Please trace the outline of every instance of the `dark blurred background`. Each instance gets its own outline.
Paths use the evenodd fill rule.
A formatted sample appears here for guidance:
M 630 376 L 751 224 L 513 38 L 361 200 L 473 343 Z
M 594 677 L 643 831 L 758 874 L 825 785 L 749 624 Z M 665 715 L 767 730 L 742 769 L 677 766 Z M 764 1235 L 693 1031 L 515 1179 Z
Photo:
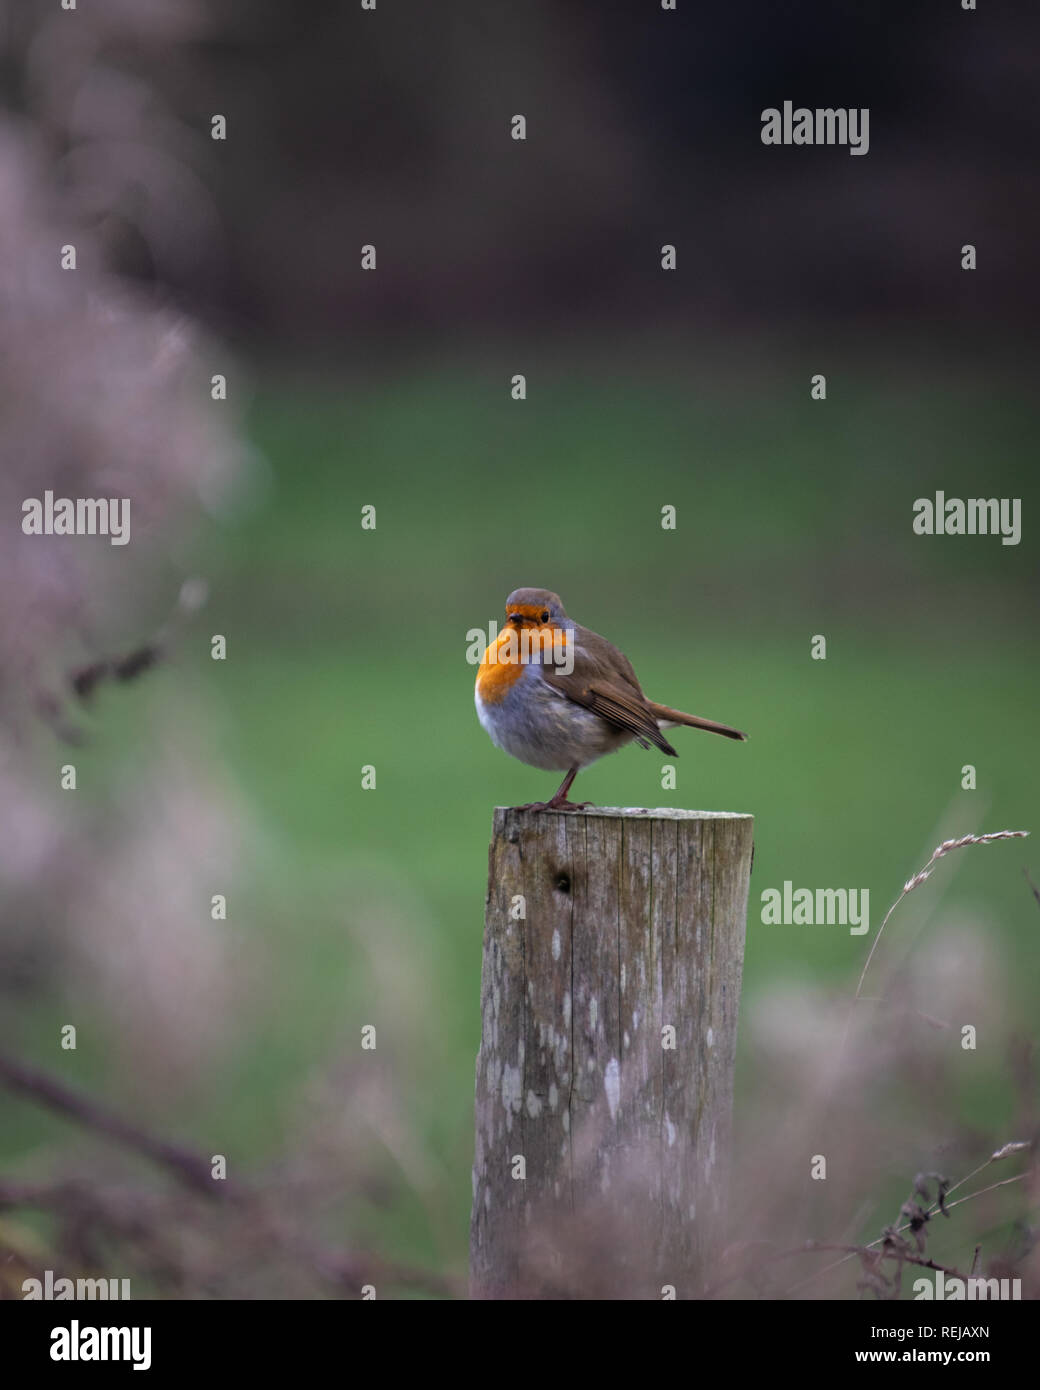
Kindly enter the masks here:
M 9 8 L 6 83 L 14 109 L 32 118 L 48 103 L 44 132 L 101 223 L 109 262 L 171 295 L 242 343 L 370 360 L 378 350 L 400 356 L 488 335 L 672 326 L 703 352 L 716 337 L 821 321 L 865 330 L 893 323 L 935 334 L 954 324 L 964 336 L 1031 325 L 1037 309 L 1034 63 L 1040 18 L 1025 7 L 991 7 L 981 16 L 944 2 L 905 6 L 896 19 L 885 4 L 754 3 L 668 13 L 651 4 L 386 5 L 374 12 L 322 0 L 305 7 L 231 3 L 102 6 L 41 38 L 38 10 Z M 788 99 L 805 106 L 870 107 L 870 154 L 763 146 L 760 111 Z M 105 177 L 88 152 L 107 137 L 117 143 L 163 141 L 167 168 L 146 160 L 101 207 L 97 185 Z M 681 245 L 679 274 L 662 278 L 650 250 L 667 239 Z M 962 275 L 956 252 L 965 240 L 980 246 L 980 275 Z M 384 274 L 358 274 L 360 244 L 377 243 Z M 515 111 L 528 117 L 527 143 L 502 138 Z M 212 113 L 228 117 L 227 142 L 207 139 Z M 100 54 L 106 64 L 84 91 L 75 80 Z
M 171 1236 L 195 1219 L 127 1159 L 23 1093 L 0 1101 L 0 1240 L 9 1288 L 38 1266 L 132 1274 L 142 1296 L 303 1296 L 356 1290 L 379 1258 L 408 1265 L 379 1276 L 397 1291 L 451 1292 L 464 1272 L 484 880 L 491 807 L 549 796 L 553 781 L 494 750 L 475 721 L 466 632 L 488 624 L 517 585 L 556 588 L 573 614 L 623 647 L 654 697 L 750 730 L 747 748 L 684 737 L 676 791 L 661 791 L 661 760 L 632 748 L 583 774 L 577 792 L 602 804 L 701 806 L 754 812 L 757 824 L 738 1077 L 738 1202 L 733 1239 L 875 1238 L 921 1169 L 960 1175 L 1036 1122 L 1032 1052 L 1040 969 L 1033 841 L 966 849 L 945 860 L 894 920 L 873 993 L 899 1002 L 899 1027 L 867 1026 L 833 1146 L 836 1178 L 806 1197 L 803 1125 L 870 941 L 835 929 L 763 927 L 758 895 L 783 883 L 870 888 L 872 925 L 944 835 L 1032 826 L 1036 800 L 1036 266 L 1039 13 L 952 4 L 627 4 L 308 4 L 102 0 L 71 12 L 3 4 L 0 224 L 2 508 L 1 1037 L 6 1051 L 233 1165 L 301 1229 L 247 1239 L 234 1223 L 188 1245 Z M 50 487 L 64 495 L 131 497 L 131 545 L 20 536 L 20 502 Z M 761 110 L 784 103 L 870 109 L 870 152 L 762 146 Z M 1023 540 L 914 536 L 912 504 L 935 493 L 1022 498 Z M 975 1239 L 1021 1257 L 1023 1196 L 1013 1187 L 945 1236 L 954 1262 Z M 920 1024 L 919 1013 L 978 1022 L 984 1042 L 970 1054 Z M 155 669 L 129 682 L 111 662 L 155 641 Z M 333 1271 L 301 1240 L 362 1252 Z M 118 1224 L 130 1200 L 149 1214 L 137 1246 Z M 854 1267 L 808 1293 L 855 1294 Z M 378 1027 L 378 1054 L 360 1053 L 362 1025 Z M 75 762 L 76 793 L 59 790 L 57 768 Z M 59 270 L 58 247 L 77 247 L 76 275 Z M 227 922 L 210 919 L 211 894 L 228 895 Z M 210 660 L 212 634 L 227 635 L 228 660 Z M 827 375 L 827 401 L 810 400 L 812 374 Z M 828 637 L 827 661 L 809 659 L 814 634 Z M 961 270 L 963 244 L 977 246 L 978 270 Z M 661 270 L 662 244 L 676 245 L 678 269 Z

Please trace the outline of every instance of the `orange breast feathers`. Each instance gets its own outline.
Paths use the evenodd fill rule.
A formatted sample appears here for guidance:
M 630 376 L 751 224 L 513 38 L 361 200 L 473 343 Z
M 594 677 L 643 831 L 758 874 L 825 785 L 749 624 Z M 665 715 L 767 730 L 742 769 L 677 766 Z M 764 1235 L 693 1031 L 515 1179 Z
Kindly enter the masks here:
M 492 704 L 501 701 L 522 674 L 527 665 L 549 657 L 554 652 L 562 658 L 571 635 L 565 629 L 549 624 L 532 624 L 518 628 L 511 624 L 486 649 L 476 677 L 476 691 L 481 701 Z

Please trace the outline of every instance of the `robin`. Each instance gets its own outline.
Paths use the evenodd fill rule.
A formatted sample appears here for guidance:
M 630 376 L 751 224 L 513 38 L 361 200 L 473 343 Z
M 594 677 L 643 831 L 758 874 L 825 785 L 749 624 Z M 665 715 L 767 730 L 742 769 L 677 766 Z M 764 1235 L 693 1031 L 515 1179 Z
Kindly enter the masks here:
M 571 620 L 557 594 L 537 588 L 514 589 L 506 601 L 507 626 L 486 651 L 476 678 L 475 701 L 479 720 L 496 745 L 531 766 L 567 773 L 550 802 L 530 804 L 519 809 L 579 810 L 592 803 L 571 803 L 567 796 L 579 769 L 634 740 L 645 748 L 653 744 L 672 757 L 678 754 L 661 730 L 686 724 L 744 742 L 746 735 L 727 725 L 688 714 L 647 699 L 628 659 L 611 642 Z

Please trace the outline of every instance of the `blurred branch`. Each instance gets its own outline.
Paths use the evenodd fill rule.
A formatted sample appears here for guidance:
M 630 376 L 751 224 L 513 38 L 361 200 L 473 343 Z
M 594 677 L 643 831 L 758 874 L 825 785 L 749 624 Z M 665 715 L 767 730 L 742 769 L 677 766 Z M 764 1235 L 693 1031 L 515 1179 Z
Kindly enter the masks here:
M 1023 873 L 1038 904 L 1040 904 L 1040 889 L 1038 889 L 1027 869 L 1023 869 Z
M 270 1205 L 284 1194 L 272 1193 L 244 1184 L 212 1179 L 211 1164 L 204 1156 L 156 1136 L 107 1107 L 15 1059 L 0 1053 L 0 1084 L 15 1093 L 27 1097 L 160 1164 L 193 1192 L 227 1200 L 234 1209 L 248 1208 L 246 1224 L 251 1238 L 259 1236 L 307 1265 L 321 1280 L 357 1294 L 364 1284 L 383 1283 L 451 1298 L 465 1297 L 465 1284 L 453 1277 L 395 1262 L 370 1252 L 349 1252 L 324 1246 L 296 1228 L 287 1226 L 279 1208 Z M 136 1236 L 147 1235 L 164 1223 L 167 1213 L 129 1188 L 106 1194 L 103 1202 L 99 1189 L 78 1179 L 52 1183 L 0 1182 L 0 1209 L 26 1206 L 71 1213 Z
M 189 617 L 202 608 L 208 596 L 207 587 L 203 580 L 191 579 L 183 584 L 171 615 L 150 638 L 129 652 L 117 657 L 103 657 L 68 672 L 68 682 L 79 699 L 85 702 L 92 696 L 98 685 L 107 680 L 125 683 L 136 679 L 164 658 Z
M 190 578 L 183 583 L 171 615 L 151 636 L 129 651 L 117 656 L 102 656 L 69 670 L 65 677 L 68 686 L 82 704 L 88 703 L 98 687 L 107 681 L 126 683 L 135 680 L 166 658 L 189 617 L 203 607 L 209 594 L 205 581 Z M 45 689 L 38 689 L 34 696 L 35 710 L 61 741 L 77 746 L 86 742 L 82 728 L 70 722 L 64 699 Z
M 152 1135 L 105 1106 L 13 1058 L 0 1053 L 0 1084 L 13 1092 L 27 1097 L 141 1154 L 171 1171 L 182 1181 L 211 1197 L 236 1194 L 234 1184 L 228 1194 L 227 1184 L 214 1182 L 210 1163 L 202 1157 L 176 1144 Z

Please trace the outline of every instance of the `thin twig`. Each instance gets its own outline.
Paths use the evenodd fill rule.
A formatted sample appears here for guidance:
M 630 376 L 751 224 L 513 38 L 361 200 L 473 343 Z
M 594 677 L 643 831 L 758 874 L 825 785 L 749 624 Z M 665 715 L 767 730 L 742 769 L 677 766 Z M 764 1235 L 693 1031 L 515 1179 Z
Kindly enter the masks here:
M 958 838 L 946 840 L 936 847 L 926 865 L 903 884 L 903 888 L 886 913 L 872 943 L 847 1012 L 842 1036 L 836 1054 L 833 1074 L 836 1082 L 841 1070 L 847 1046 L 855 1004 L 861 1001 L 863 985 L 885 929 L 894 912 L 903 899 L 929 878 L 934 867 L 938 861 L 955 850 L 970 845 L 990 843 L 999 840 L 1028 837 L 1030 831 L 1002 830 L 981 835 L 967 834 Z
M 791 1293 L 855 1258 L 873 1250 L 892 1237 L 883 1235 L 864 1245 L 854 1245 L 831 1242 L 826 1244 L 809 1241 L 802 1245 L 766 1256 L 714 1285 L 705 1292 L 704 1297 L 709 1298 L 729 1285 L 753 1272 L 763 1264 L 773 1263 L 806 1253 L 841 1250 L 845 1251 L 843 1258 L 815 1271 L 790 1287 L 786 1292 Z M 1035 1172 L 1033 1168 L 968 1194 L 954 1202 L 947 1201 L 946 1196 L 958 1189 L 991 1164 L 1010 1156 L 1014 1153 L 1032 1149 L 1034 1145 L 1028 1141 L 1016 1141 L 1003 1146 L 947 1190 L 943 1200 L 943 1208 L 947 1211 L 986 1193 L 1025 1179 Z M 909 1253 L 893 1249 L 882 1253 L 882 1258 L 900 1258 L 911 1263 L 924 1264 L 928 1267 L 941 1268 Z M 925 1214 L 929 1218 L 941 1210 L 937 1201 Z M 911 1228 L 911 1221 L 895 1229 L 894 1234 L 900 1234 Z
M 1033 1168 L 1025 1172 L 997 1182 L 967 1195 L 952 1202 L 944 1202 L 947 1211 L 977 1197 L 1001 1187 L 1023 1180 L 1032 1174 Z M 792 1287 L 791 1292 L 847 1262 L 849 1256 L 811 1274 Z M 995 1155 L 983 1163 L 947 1191 L 953 1192 L 995 1160 Z M 882 1242 L 886 1237 L 881 1236 L 863 1248 L 870 1249 Z M 939 1210 L 938 1203 L 926 1213 L 930 1217 Z M 897 1229 L 899 1234 L 910 1228 L 910 1222 Z M 1005 1149 L 1011 1148 L 1032 1147 L 1028 1144 L 1023 1145 L 1005 1146 Z
M 927 864 L 904 884 L 902 891 L 890 907 L 876 934 L 860 976 L 854 998 L 859 1000 L 864 982 L 883 932 L 896 907 L 911 892 L 930 877 L 934 865 L 943 857 L 955 850 L 969 845 L 989 843 L 998 840 L 1027 837 L 1030 832 L 1005 830 L 981 835 L 968 834 L 957 839 L 946 840 L 937 846 Z
M 881 996 L 865 996 L 860 996 L 860 1002 L 866 1003 L 873 1002 L 885 1005 L 894 1008 L 902 1008 L 903 1012 L 915 1015 L 932 1027 L 938 1030 L 947 1030 L 952 1027 L 950 1023 L 911 1006 L 903 1005 L 900 1001 Z

